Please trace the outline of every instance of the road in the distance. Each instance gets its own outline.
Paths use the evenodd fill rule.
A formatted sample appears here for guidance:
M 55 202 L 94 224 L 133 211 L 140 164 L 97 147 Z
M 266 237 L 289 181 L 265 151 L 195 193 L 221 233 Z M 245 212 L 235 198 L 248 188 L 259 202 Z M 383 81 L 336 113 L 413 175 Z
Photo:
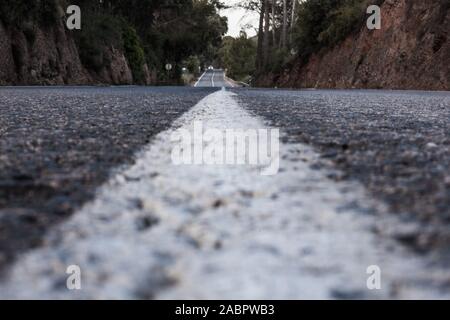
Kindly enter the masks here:
M 448 294 L 448 271 L 437 269 L 449 261 L 445 253 L 449 237 L 450 93 L 379 91 L 309 91 L 249 89 L 127 87 L 122 88 L 0 88 L 0 251 L 0 298 L 22 297 L 35 298 L 289 298 L 441 298 Z M 170 138 L 175 128 L 189 129 L 194 121 L 202 121 L 212 128 L 280 128 L 283 133 L 280 174 L 263 178 L 248 168 L 183 167 L 171 165 Z M 79 292 L 66 291 L 65 266 L 73 264 L 83 266 L 83 290 Z M 383 279 L 381 291 L 368 291 L 366 287 L 366 267 L 379 264 Z M 207 72 L 205 80 L 217 81 Z
M 235 84 L 234 84 L 226 79 L 224 70 L 220 69 L 216 69 L 212 70 L 206 70 L 200 77 L 195 85 L 195 87 L 215 87 L 219 88 L 226 87 L 235 87 Z

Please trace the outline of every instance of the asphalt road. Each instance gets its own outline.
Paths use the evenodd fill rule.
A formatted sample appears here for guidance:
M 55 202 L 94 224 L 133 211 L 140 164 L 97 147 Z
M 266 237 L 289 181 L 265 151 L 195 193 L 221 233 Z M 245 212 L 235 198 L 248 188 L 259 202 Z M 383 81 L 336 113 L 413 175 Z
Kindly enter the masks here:
M 218 88 L 227 87 L 233 87 L 235 86 L 232 82 L 228 81 L 225 77 L 225 73 L 223 70 L 219 69 L 216 69 L 212 70 L 206 70 L 201 76 L 195 85 L 195 87 L 214 87 Z
M 450 234 L 450 94 L 445 92 L 357 91 L 312 91 L 202 88 L 227 86 L 222 70 L 204 73 L 196 88 L 0 88 L 0 297 L 59 298 L 377 298 L 447 298 L 450 291 L 448 273 Z M 204 121 L 210 128 L 280 128 L 282 136 L 280 173 L 263 179 L 250 168 L 178 167 L 170 163 L 170 137 L 176 128 L 189 128 L 194 121 Z M 70 264 L 80 264 L 86 275 L 85 291 L 73 293 L 65 288 L 65 267 Z M 365 289 L 366 267 L 371 264 L 380 265 L 385 275 L 385 288 L 378 293 Z
M 448 257 L 449 251 L 445 249 L 450 242 L 449 222 L 450 216 L 450 97 L 448 92 L 420 92 L 371 90 L 341 91 L 240 90 L 238 96 L 240 102 L 255 114 L 264 118 L 273 126 L 283 128 L 286 134 L 285 140 L 289 142 L 300 142 L 312 145 L 321 153 L 323 159 L 331 160 L 341 173 L 331 178 L 338 181 L 350 179 L 359 181 L 377 198 L 382 200 L 390 206 L 391 211 L 407 220 L 413 219 L 424 224 L 402 235 L 400 231 L 397 236 L 401 241 L 417 250 L 426 252 L 433 248 L 444 248 L 444 255 Z
M 174 120 L 215 89 L 165 88 L 90 88 L 40 88 L 0 89 L 1 110 L 0 127 L 0 269 L 14 258 L 17 253 L 41 245 L 43 236 L 52 225 L 66 219 L 72 212 L 93 196 L 96 187 L 108 179 L 112 169 L 133 162 L 134 153 L 151 141 L 154 135 L 169 127 Z

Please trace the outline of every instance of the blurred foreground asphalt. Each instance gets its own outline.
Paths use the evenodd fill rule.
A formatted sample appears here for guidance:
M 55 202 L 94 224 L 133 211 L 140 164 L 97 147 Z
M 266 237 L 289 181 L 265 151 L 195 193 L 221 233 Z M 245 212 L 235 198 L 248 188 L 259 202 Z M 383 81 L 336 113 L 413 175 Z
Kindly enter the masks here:
M 445 266 L 449 264 L 450 223 L 450 93 L 367 90 L 288 90 L 227 88 L 234 95 L 212 96 L 213 107 L 200 109 L 193 117 L 225 117 L 220 122 L 232 126 L 248 114 L 268 126 L 281 129 L 284 147 L 307 145 L 319 155 L 305 158 L 299 155 L 288 161 L 304 162 L 308 170 L 316 171 L 338 188 L 354 182 L 364 187 L 345 202 L 345 208 L 333 208 L 338 212 L 350 211 L 369 216 L 375 221 L 393 218 L 400 222 L 382 231 L 378 225 L 372 225 L 369 232 L 377 237 L 388 237 L 416 255 L 430 257 L 433 263 Z M 0 88 L 0 275 L 5 280 L 14 264 L 23 254 L 47 246 L 46 236 L 54 229 L 72 218 L 83 206 L 96 198 L 99 188 L 121 171 L 133 165 L 141 150 L 153 142 L 154 137 L 168 129 L 204 98 L 218 92 L 219 88 L 206 88 L 205 83 L 214 81 L 213 87 L 227 86 L 222 73 L 219 80 L 215 80 L 215 72 L 211 71 L 202 78 L 197 88 L 177 87 L 119 87 L 101 88 L 79 87 L 27 88 Z M 279 185 L 291 191 L 278 190 L 276 195 L 260 196 L 265 206 L 296 211 L 295 203 L 279 200 L 280 194 L 292 192 L 293 180 L 286 185 L 284 179 Z M 332 290 L 331 298 L 365 298 L 360 294 L 350 295 Z M 185 206 L 186 213 L 203 214 L 208 208 Z M 203 171 L 187 174 L 188 179 L 202 181 Z M 309 193 L 320 194 L 325 187 L 312 183 Z M 232 211 L 239 215 L 253 212 L 250 208 L 238 207 Z M 449 290 L 448 281 L 433 278 L 443 290 Z M 161 195 L 162 199 L 178 196 L 174 188 Z M 298 168 L 283 167 L 294 180 Z M 227 109 L 231 100 L 238 102 L 229 110 L 237 110 L 227 118 Z M 221 207 L 226 201 L 210 199 L 214 206 Z M 141 294 L 136 297 L 152 298 L 155 292 Z M 369 204 L 372 200 L 383 205 L 385 209 Z M 185 288 L 172 296 L 177 297 L 189 291 Z M 280 291 L 280 296 L 291 298 L 296 296 Z M 253 298 L 254 289 L 245 298 Z M 241 109 L 246 111 L 242 116 L 237 116 Z M 241 191 L 243 196 L 254 191 Z M 145 207 L 140 201 L 136 207 Z M 144 219 L 144 225 L 153 223 Z M 331 225 L 322 231 L 332 230 Z M 265 189 L 264 184 L 255 187 Z

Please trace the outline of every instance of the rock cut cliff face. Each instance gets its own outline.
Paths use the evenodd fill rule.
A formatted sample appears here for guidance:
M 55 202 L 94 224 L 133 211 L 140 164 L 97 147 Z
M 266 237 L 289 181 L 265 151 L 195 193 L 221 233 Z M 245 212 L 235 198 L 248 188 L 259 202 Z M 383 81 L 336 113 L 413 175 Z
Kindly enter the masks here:
M 0 48 L 0 81 L 4 84 L 27 84 L 31 85 L 36 84 L 87 84 L 92 82 L 90 75 L 83 67 L 80 61 L 77 49 L 73 40 L 65 31 L 62 23 L 46 30 L 37 28 L 26 34 L 24 31 L 14 28 L 8 28 L 0 22 L 0 37 L 1 41 Z
M 0 85 L 69 85 L 114 84 L 133 84 L 133 78 L 131 69 L 123 52 L 113 47 L 104 48 L 108 64 L 99 70 L 89 70 L 82 64 L 76 44 L 71 31 L 66 28 L 62 17 L 57 24 L 47 27 L 29 25 L 24 28 L 8 27 L 0 20 Z M 144 67 L 146 85 L 152 81 L 147 67 Z
M 450 0 L 386 0 L 381 8 L 382 16 L 382 30 L 368 30 L 365 25 L 359 33 L 353 34 L 333 48 L 312 55 L 307 63 L 296 62 L 293 67 L 279 75 L 270 75 L 260 81 L 262 85 L 276 85 L 282 87 L 335 88 L 368 88 L 440 90 L 450 90 Z

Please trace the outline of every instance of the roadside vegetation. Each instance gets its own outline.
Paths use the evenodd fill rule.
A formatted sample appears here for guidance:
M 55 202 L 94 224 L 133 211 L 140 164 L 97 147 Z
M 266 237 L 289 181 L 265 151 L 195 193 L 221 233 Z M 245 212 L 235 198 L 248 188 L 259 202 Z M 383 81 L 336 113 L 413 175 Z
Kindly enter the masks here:
M 82 30 L 74 32 L 81 60 L 85 67 L 94 71 L 100 70 L 109 63 L 110 55 L 107 50 L 114 48 L 124 52 L 136 83 L 144 82 L 144 68 L 149 67 L 157 82 L 169 84 L 189 82 L 199 75 L 200 71 L 210 65 L 221 66 L 226 69 L 229 76 L 237 80 L 246 82 L 269 73 L 277 74 L 290 67 L 293 62 L 307 62 L 311 54 L 331 48 L 352 33 L 359 31 L 364 22 L 366 8 L 370 4 L 382 4 L 383 0 L 243 0 L 239 5 L 249 10 L 258 12 L 260 17 L 257 36 L 249 39 L 244 32 L 238 38 L 224 37 L 227 31 L 227 18 L 219 16 L 219 10 L 226 6 L 219 0 L 71 0 L 70 4 L 76 4 L 82 8 Z M 65 16 L 64 9 L 69 4 L 67 0 L 38 0 L 34 1 L 16 0 L 1 0 L 0 5 L 0 20 L 5 25 L 22 30 L 31 43 L 34 38 L 36 28 L 45 28 L 55 24 Z M 165 69 L 167 64 L 173 67 L 169 70 Z
M 200 75 L 200 73 L 202 69 L 202 62 L 198 56 L 194 55 L 189 57 L 181 64 L 184 66 L 182 78 L 185 85 L 190 85 L 194 84 L 196 80 Z
M 297 19 L 292 30 L 293 36 L 293 41 L 292 45 L 302 58 L 308 58 L 310 54 L 318 51 L 324 48 L 331 48 L 344 39 L 353 32 L 359 31 L 364 24 L 366 15 L 366 10 L 369 5 L 374 4 L 380 5 L 383 1 L 363 0 L 329 0 L 311 1 L 304 2 L 300 5 L 296 14 Z
M 111 37 L 107 42 L 113 42 L 117 39 L 121 39 L 120 47 L 124 50 L 135 79 L 142 81 L 142 68 L 145 63 L 149 68 L 155 72 L 160 83 L 181 83 L 183 61 L 194 55 L 200 56 L 211 47 L 219 47 L 222 36 L 227 32 L 227 20 L 219 16 L 218 11 L 222 6 L 217 0 L 180 0 L 176 1 L 168 0 L 161 1 L 151 0 L 105 0 L 101 3 L 92 4 L 92 1 L 84 0 L 78 0 L 78 5 L 83 8 L 88 8 L 92 15 L 91 24 L 94 30 L 81 30 L 80 41 L 85 37 L 94 37 L 101 40 L 106 30 L 115 30 L 115 33 L 121 35 Z M 89 41 L 90 45 L 96 47 L 96 51 L 105 46 L 100 42 Z M 89 47 L 81 46 L 82 55 L 84 50 L 91 51 Z M 169 72 L 165 66 L 170 63 L 173 67 Z M 108 15 L 110 19 L 104 19 L 103 15 Z M 99 20 L 107 23 L 98 25 Z
M 182 63 L 191 56 L 197 56 L 204 63 L 216 54 L 221 44 L 222 37 L 227 31 L 227 19 L 220 16 L 218 12 L 222 5 L 218 0 L 106 0 L 99 1 L 85 0 L 44 0 L 29 1 L 21 0 L 1 0 L 0 5 L 0 22 L 9 28 L 20 29 L 32 40 L 37 28 L 45 28 L 56 24 L 64 19 L 65 9 L 69 4 L 78 5 L 82 12 L 82 29 L 73 31 L 82 63 L 88 69 L 98 71 L 108 63 L 108 50 L 114 48 L 124 52 L 134 76 L 135 82 L 139 83 L 143 81 L 143 68 L 146 64 L 161 83 L 181 83 Z M 169 72 L 165 69 L 166 64 L 170 64 L 174 67 Z
M 256 40 L 247 37 L 246 33 L 241 32 L 240 37 L 236 38 L 230 37 L 225 37 L 219 51 L 220 63 L 226 70 L 228 76 L 235 80 L 248 83 L 255 71 L 256 47 Z
M 360 30 L 365 20 L 366 9 L 369 4 L 382 4 L 385 0 L 260 0 L 246 0 L 239 5 L 246 9 L 258 12 L 260 17 L 259 21 L 255 62 L 255 77 L 269 73 L 267 72 L 277 73 L 289 67 L 291 62 L 296 61 L 306 62 L 311 54 L 331 48 L 351 34 Z

